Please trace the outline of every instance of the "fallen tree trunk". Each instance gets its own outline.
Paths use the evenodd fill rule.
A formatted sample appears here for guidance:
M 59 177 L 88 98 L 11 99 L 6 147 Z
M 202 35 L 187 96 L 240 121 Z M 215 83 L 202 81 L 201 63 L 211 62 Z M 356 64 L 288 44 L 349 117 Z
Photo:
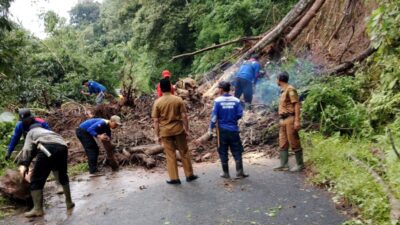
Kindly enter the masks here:
M 136 161 L 139 163 L 137 164 L 142 164 L 147 168 L 149 169 L 152 168 L 156 166 L 156 161 L 154 159 L 147 155 L 143 153 L 135 153 L 137 154 L 132 154 L 130 158 L 130 161 Z
M 352 68 L 353 67 L 355 63 L 360 62 L 367 58 L 371 55 L 376 51 L 376 49 L 372 47 L 369 47 L 369 48 L 362 52 L 357 56 L 350 61 L 346 62 L 335 67 L 330 69 L 328 69 L 319 73 L 321 75 L 327 75 L 338 74 Z
M 244 37 L 229 41 L 219 44 L 204 48 L 190 53 L 186 53 L 174 56 L 171 59 L 171 61 L 181 58 L 192 56 L 208 51 L 223 47 L 229 45 L 245 41 L 256 40 L 258 40 L 262 38 L 261 36 L 257 36 L 253 37 Z
M 154 155 L 159 154 L 163 152 L 163 146 L 162 146 L 159 144 L 148 144 L 150 145 L 145 145 L 137 146 L 124 150 L 128 152 L 131 154 L 139 153 L 143 153 L 147 155 Z
M 389 201 L 390 207 L 390 217 L 392 224 L 398 224 L 399 218 L 400 220 L 400 202 L 394 195 L 387 184 L 384 181 L 375 171 L 363 162 L 357 158 L 352 155 L 349 155 L 349 158 L 357 165 L 367 170 L 375 180 L 376 182 L 380 184 L 386 194 Z
M 298 18 L 315 0 L 300 0 L 295 6 L 280 22 L 277 26 L 268 33 L 255 45 L 240 57 L 234 65 L 233 65 L 227 70 L 224 73 L 219 79 L 219 81 L 224 80 L 228 81 L 232 79 L 233 76 L 245 59 L 255 52 L 257 52 L 280 37 L 285 30 L 295 22 Z M 218 82 L 215 82 L 213 86 L 205 93 L 204 93 L 203 97 L 208 98 L 212 98 L 216 93 Z
M 301 19 L 296 25 L 290 32 L 290 33 L 286 35 L 285 40 L 286 43 L 289 43 L 293 41 L 309 23 L 315 16 L 319 10 L 325 2 L 325 0 L 316 0 L 310 9 Z

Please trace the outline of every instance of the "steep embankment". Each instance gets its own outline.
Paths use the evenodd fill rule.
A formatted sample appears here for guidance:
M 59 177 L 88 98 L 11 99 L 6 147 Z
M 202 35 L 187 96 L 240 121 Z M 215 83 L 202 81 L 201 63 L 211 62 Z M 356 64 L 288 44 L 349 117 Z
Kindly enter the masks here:
M 373 1 L 335 0 L 326 0 L 316 15 L 293 42 L 291 48 L 296 52 L 299 57 L 303 57 L 311 60 L 314 64 L 322 67 L 326 69 L 332 68 L 345 62 L 350 61 L 367 49 L 370 44 L 370 39 L 366 31 L 366 26 L 368 19 L 371 15 L 372 11 L 377 8 L 377 3 Z

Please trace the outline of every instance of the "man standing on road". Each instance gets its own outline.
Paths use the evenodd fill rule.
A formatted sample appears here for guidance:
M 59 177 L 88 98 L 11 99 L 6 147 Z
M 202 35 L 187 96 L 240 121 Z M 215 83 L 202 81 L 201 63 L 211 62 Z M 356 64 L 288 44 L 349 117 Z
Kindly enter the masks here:
M 176 155 L 176 148 L 180 153 L 183 167 L 187 183 L 196 180 L 199 176 L 194 175 L 193 172 L 187 140 L 189 133 L 189 126 L 186 108 L 184 102 L 181 98 L 171 94 L 171 85 L 169 79 L 162 79 L 160 82 L 160 87 L 163 95 L 155 101 L 152 111 L 152 117 L 154 122 L 155 134 L 155 138 L 163 145 L 165 154 L 167 159 L 167 168 L 170 180 L 165 181 L 169 184 L 182 184 L 179 178 Z
M 82 83 L 82 85 L 87 87 L 89 92 L 84 92 L 86 91 L 82 90 L 81 91 L 82 94 L 90 96 L 90 95 L 95 94 L 96 96 L 96 104 L 98 105 L 102 104 L 107 93 L 107 89 L 101 84 L 97 82 L 89 80 L 83 80 Z
M 289 171 L 293 172 L 298 172 L 304 170 L 303 153 L 298 132 L 301 128 L 300 117 L 300 109 L 301 107 L 299 99 L 298 94 L 295 88 L 288 84 L 289 78 L 289 74 L 286 72 L 281 72 L 277 78 L 277 82 L 281 89 L 279 104 L 279 109 L 280 125 L 279 136 L 280 158 L 280 165 L 273 170 L 280 171 L 284 171 L 289 170 L 288 161 L 288 153 L 289 145 L 295 153 L 296 163 L 297 165 Z
M 218 151 L 222 166 L 223 173 L 220 177 L 225 178 L 230 178 L 228 160 L 228 149 L 229 147 L 236 163 L 236 176 L 239 178 L 244 178 L 250 176 L 244 173 L 243 167 L 242 154 L 244 150 L 242 144 L 239 133 L 238 120 L 242 118 L 243 110 L 239 99 L 229 94 L 231 86 L 229 82 L 221 81 L 218 86 L 220 94 L 220 96 L 215 99 L 211 119 L 209 131 L 209 135 L 212 136 L 212 131 L 215 127 L 217 129 L 218 147 Z
M 94 138 L 94 137 L 98 139 L 103 142 L 109 142 L 111 139 L 111 130 L 116 128 L 122 124 L 119 116 L 114 115 L 108 120 L 100 118 L 95 118 L 89 119 L 80 124 L 76 131 L 77 136 L 84 148 L 86 154 L 88 158 L 89 173 L 94 177 L 98 171 L 97 167 L 97 163 L 99 152 L 99 148 Z M 114 160 L 113 157 L 108 160 Z
M 170 71 L 168 70 L 164 70 L 163 72 L 162 70 L 162 75 L 164 79 L 168 79 L 169 81 L 170 77 Z M 157 96 L 160 97 L 164 94 L 163 93 L 160 87 L 160 82 L 157 86 L 156 91 L 157 89 Z M 174 94 L 174 88 L 172 84 L 171 85 L 171 90 L 170 92 L 173 96 Z
M 34 117 L 29 108 L 23 108 L 18 111 L 19 116 L 19 120 L 17 123 L 9 145 L 8 144 L 8 149 L 7 154 L 5 160 L 9 160 L 16 146 L 20 140 L 22 136 L 26 137 L 26 136 L 30 130 L 30 126 L 33 124 L 37 124 L 41 127 L 45 129 L 50 130 L 48 123 L 44 120 L 40 118 L 36 117 Z M 57 190 L 57 194 L 62 194 L 63 190 L 61 186 L 58 181 L 58 176 L 59 176 L 57 171 L 53 171 L 53 175 L 56 179 Z
M 245 105 L 245 109 L 249 108 L 252 102 L 253 96 L 253 86 L 255 85 L 256 81 L 256 80 L 259 76 L 260 70 L 261 67 L 259 62 L 258 61 L 258 57 L 257 55 L 253 55 L 250 59 L 245 61 L 241 66 L 239 70 L 236 74 L 236 79 L 235 94 L 234 94 L 236 98 L 240 99 L 240 98 L 243 93 L 244 97 Z
M 40 123 L 35 123 L 30 126 L 30 130 L 27 135 L 25 141 L 22 151 L 20 162 L 21 165 L 19 169 L 22 176 L 24 176 L 28 173 L 29 167 L 34 157 L 36 157 L 36 162 L 32 174 L 30 185 L 31 194 L 34 206 L 33 209 L 25 214 L 26 217 L 36 217 L 43 216 L 43 189 L 47 179 L 51 171 L 56 171 L 59 175 L 57 178 L 59 183 L 61 183 L 65 197 L 67 209 L 73 208 L 76 205 L 72 202 L 69 184 L 69 178 L 67 174 L 67 170 L 68 150 L 66 142 L 62 138 L 61 136 L 49 130 L 42 128 Z

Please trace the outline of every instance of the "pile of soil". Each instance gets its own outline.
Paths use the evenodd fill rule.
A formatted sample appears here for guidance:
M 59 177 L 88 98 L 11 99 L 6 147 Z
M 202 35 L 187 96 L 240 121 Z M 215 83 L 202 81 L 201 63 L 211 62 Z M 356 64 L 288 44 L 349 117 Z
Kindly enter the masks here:
M 151 116 L 151 112 L 155 97 L 150 95 L 142 95 L 134 98 L 134 106 L 122 106 L 117 103 L 106 104 L 98 106 L 94 106 L 72 102 L 64 104 L 62 107 L 51 112 L 44 116 L 49 123 L 50 127 L 56 132 L 61 134 L 69 143 L 69 163 L 72 165 L 79 163 L 83 163 L 87 161 L 85 153 L 82 146 L 76 136 L 75 131 L 79 124 L 85 120 L 93 117 L 108 118 L 114 115 L 120 115 L 124 125 L 113 131 L 112 138 L 116 158 L 121 166 L 134 164 L 150 168 L 154 166 L 164 166 L 165 162 L 165 157 L 162 150 L 153 155 L 139 155 L 133 156 L 126 153 L 130 151 L 135 151 L 143 146 L 154 147 L 155 144 L 153 122 Z M 202 94 L 197 89 L 197 85 L 192 79 L 188 78 L 178 81 L 176 88 L 176 92 L 178 96 L 182 97 L 187 105 L 190 128 L 189 147 L 195 162 L 214 161 L 218 159 L 216 138 L 200 145 L 197 145 L 193 142 L 207 132 L 209 125 L 210 117 L 213 101 L 205 101 L 201 98 Z M 275 128 L 276 122 L 276 115 L 269 113 L 269 108 L 256 107 L 251 110 L 246 112 L 240 123 L 242 140 L 244 146 L 246 151 L 260 151 L 264 152 L 269 156 L 276 156 L 276 151 L 271 148 L 271 144 L 276 143 L 277 131 Z M 99 141 L 100 151 L 99 162 L 105 162 L 105 150 Z M 150 162 L 143 161 L 143 158 L 148 158 Z M 143 154 L 143 150 L 139 153 Z

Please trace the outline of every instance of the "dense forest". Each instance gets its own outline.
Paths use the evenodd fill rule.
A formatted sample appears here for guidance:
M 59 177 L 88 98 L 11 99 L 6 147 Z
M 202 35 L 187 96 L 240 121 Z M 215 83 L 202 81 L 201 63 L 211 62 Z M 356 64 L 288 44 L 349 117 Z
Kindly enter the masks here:
M 166 0 L 161 3 L 154 0 L 104 0 L 101 4 L 91 0 L 82 1 L 71 9 L 69 22 L 50 10 L 41 15 L 45 25 L 47 38 L 38 39 L 10 19 L 7 13 L 12 0 L 0 0 L 0 109 L 14 110 L 23 106 L 34 108 L 50 109 L 68 101 L 89 102 L 80 92 L 82 79 L 94 79 L 104 84 L 111 90 L 122 87 L 123 81 L 132 81 L 137 95 L 152 93 L 163 69 L 171 70 L 173 82 L 184 77 L 191 77 L 199 81 L 209 71 L 221 62 L 235 63 L 245 44 L 241 42 L 192 56 L 171 60 L 174 56 L 244 37 L 255 37 L 263 35 L 279 23 L 298 1 L 260 0 L 255 1 L 245 0 Z M 302 107 L 303 130 L 301 134 L 304 144 L 310 182 L 333 191 L 335 203 L 356 208 L 350 214 L 354 218 L 346 224 L 389 224 L 400 211 L 387 197 L 389 189 L 393 199 L 400 199 L 399 157 L 396 153 L 400 132 L 400 2 L 396 0 L 370 1 L 335 1 L 325 0 L 325 5 L 354 5 L 363 9 L 371 9 L 369 16 L 362 24 L 346 25 L 346 17 L 332 19 L 319 13 L 310 32 L 300 35 L 300 41 L 285 45 L 277 41 L 279 45 L 273 53 L 262 56 L 270 62 L 263 67 L 268 72 L 273 73 L 279 70 L 288 70 L 306 98 Z M 355 58 L 355 53 L 339 54 L 340 59 L 328 63 L 315 60 L 311 46 L 324 38 L 327 42 L 335 44 L 332 40 L 342 24 L 354 33 L 355 27 L 362 26 L 371 55 L 364 60 L 352 64 L 350 69 L 326 73 L 330 69 L 350 62 L 342 61 L 342 57 Z M 4 158 L 4 149 L 14 125 L 5 123 L 0 126 L 3 139 L 0 145 L 0 155 Z M 374 169 L 388 188 L 382 186 L 369 171 Z M 309 41 L 309 34 L 318 35 L 322 38 Z M 329 31 L 320 28 L 333 23 Z M 11 164 L 5 161 L 0 164 L 3 168 Z M 344 15 L 356 16 L 357 10 Z M 260 90 L 271 90 L 269 85 Z M 272 93 L 265 93 L 261 96 L 268 96 Z
M 42 15 L 48 37 L 44 40 L 37 39 L 22 28 L 3 17 L 4 22 L 1 33 L 1 66 L 0 71 L 3 75 L 1 86 L 1 106 L 28 105 L 46 106 L 58 101 L 75 100 L 82 100 L 79 91 L 81 80 L 85 78 L 95 79 L 109 87 L 120 87 L 121 81 L 132 77 L 138 90 L 147 93 L 151 90 L 159 79 L 162 70 L 168 69 L 173 72 L 172 80 L 176 81 L 178 77 L 196 76 L 205 72 L 223 60 L 227 60 L 237 46 L 233 45 L 197 56 L 170 61 L 173 56 L 244 36 L 257 36 L 277 22 L 291 7 L 295 1 L 276 2 L 271 0 L 254 1 L 195 1 L 169 0 L 159 4 L 155 1 L 143 1 L 105 0 L 102 4 L 92 1 L 82 1 L 69 11 L 71 19 L 69 23 L 50 10 Z M 6 1 L 2 5 L 4 11 L 10 2 Z

